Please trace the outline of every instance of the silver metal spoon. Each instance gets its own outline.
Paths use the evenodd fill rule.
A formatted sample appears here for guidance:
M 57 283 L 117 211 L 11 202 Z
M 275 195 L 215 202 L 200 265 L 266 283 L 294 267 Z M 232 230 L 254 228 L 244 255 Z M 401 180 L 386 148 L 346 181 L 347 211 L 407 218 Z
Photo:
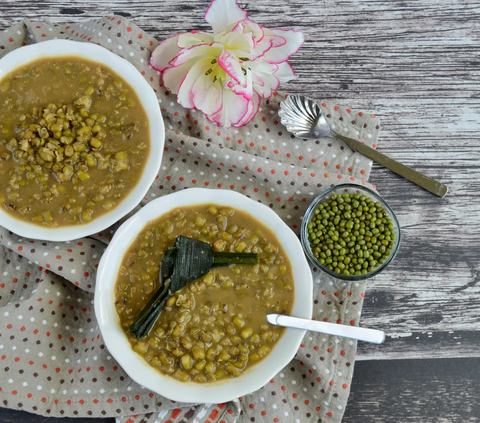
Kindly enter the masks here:
M 362 154 L 439 197 L 444 197 L 448 191 L 448 187 L 435 180 L 428 177 L 404 165 L 368 146 L 356 140 L 333 131 L 325 119 L 321 109 L 315 101 L 304 96 L 296 95 L 290 95 L 288 98 L 280 103 L 280 109 L 278 113 L 281 118 L 281 123 L 294 135 L 299 138 L 314 139 L 322 137 L 335 137 L 343 142 L 354 151 L 358 151 Z
M 384 343 L 385 335 L 383 331 L 371 329 L 317 321 L 294 317 L 277 314 L 268 314 L 267 319 L 270 324 L 285 327 L 308 330 L 322 333 L 330 335 L 334 335 L 357 340 L 378 344 Z

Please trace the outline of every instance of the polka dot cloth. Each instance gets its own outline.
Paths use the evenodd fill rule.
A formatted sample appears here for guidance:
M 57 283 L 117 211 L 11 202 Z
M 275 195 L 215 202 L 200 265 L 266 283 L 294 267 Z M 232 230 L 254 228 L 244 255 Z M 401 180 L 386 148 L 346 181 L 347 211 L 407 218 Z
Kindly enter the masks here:
M 294 360 L 261 389 L 252 394 L 226 404 L 179 404 L 159 396 L 134 383 L 111 357 L 102 340 L 93 311 L 93 296 L 96 270 L 100 258 L 119 223 L 88 238 L 62 243 L 23 239 L 0 227 L 0 406 L 51 416 L 91 417 L 116 416 L 120 423 L 241 422 L 340 422 L 346 405 L 352 377 L 356 343 L 345 339 L 317 334 L 307 334 Z M 269 206 L 298 234 L 305 209 L 316 195 L 333 185 L 348 182 L 366 185 L 372 162 L 350 150 L 334 139 L 306 140 L 294 139 L 279 122 L 278 105 L 285 95 L 277 93 L 262 103 L 260 112 L 250 124 L 243 128 L 222 129 L 207 121 L 201 112 L 183 109 L 163 85 L 158 73 L 149 67 L 148 60 L 158 42 L 123 17 L 110 16 L 93 21 L 66 25 L 54 25 L 43 22 L 23 22 L 0 35 L 0 56 L 24 45 L 55 38 L 98 43 L 133 63 L 155 90 L 165 119 L 166 137 L 164 156 L 159 175 L 137 210 L 152 199 L 182 189 L 193 187 L 232 189 Z M 350 283 L 328 278 L 312 267 L 314 278 L 314 319 L 358 326 L 365 283 Z M 376 147 L 379 125 L 377 117 L 328 102 L 319 101 L 331 126 L 339 132 L 351 134 L 367 144 Z

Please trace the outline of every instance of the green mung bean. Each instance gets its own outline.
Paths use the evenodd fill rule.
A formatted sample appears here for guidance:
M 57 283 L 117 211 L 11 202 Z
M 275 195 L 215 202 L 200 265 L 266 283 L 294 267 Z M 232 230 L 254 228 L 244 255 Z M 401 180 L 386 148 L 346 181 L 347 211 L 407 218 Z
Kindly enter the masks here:
M 361 276 L 372 271 L 387 260 L 395 246 L 394 225 L 389 215 L 380 202 L 376 202 L 365 195 L 345 193 L 341 195 L 334 194 L 326 202 L 319 204 L 313 213 L 311 221 L 307 225 L 308 238 L 313 254 L 320 263 L 337 274 Z M 334 255 L 334 260 L 330 259 Z

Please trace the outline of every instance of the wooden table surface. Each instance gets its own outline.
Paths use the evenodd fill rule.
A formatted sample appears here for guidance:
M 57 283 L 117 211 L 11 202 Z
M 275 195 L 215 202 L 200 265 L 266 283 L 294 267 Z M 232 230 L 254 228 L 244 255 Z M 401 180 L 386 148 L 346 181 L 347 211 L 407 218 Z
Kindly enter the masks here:
M 403 243 L 395 262 L 383 273 L 369 281 L 361 322 L 363 326 L 382 329 L 388 334 L 385 344 L 378 346 L 359 344 L 352 391 L 344 419 L 344 423 L 363 422 L 480 422 L 480 127 L 480 2 L 473 0 L 335 0 L 259 0 L 240 4 L 248 9 L 251 18 L 264 26 L 302 29 L 307 42 L 291 61 L 300 79 L 282 88 L 370 112 L 381 117 L 380 151 L 448 185 L 449 193 L 444 199 L 439 199 L 375 164 L 370 179 L 397 213 L 403 230 Z M 65 0 L 0 0 L 0 29 L 8 27 L 22 18 L 45 19 L 60 23 L 83 20 L 114 13 L 128 17 L 161 40 L 175 33 L 193 29 L 209 30 L 203 19 L 208 0 L 108 0 L 71 1 Z M 30 422 L 33 416 L 23 412 L 0 409 L 0 422 Z M 66 423 L 112 423 L 113 419 L 62 419 Z M 53 418 L 34 417 L 35 423 L 52 422 Z

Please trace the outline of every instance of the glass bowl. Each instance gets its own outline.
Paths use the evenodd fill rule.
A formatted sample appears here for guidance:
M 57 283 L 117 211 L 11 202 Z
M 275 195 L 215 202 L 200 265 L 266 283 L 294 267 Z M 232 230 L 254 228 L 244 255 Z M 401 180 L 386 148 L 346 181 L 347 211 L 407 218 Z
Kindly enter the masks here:
M 393 260 L 398 252 L 401 241 L 401 231 L 399 223 L 392 209 L 377 193 L 372 190 L 362 186 L 353 184 L 343 184 L 332 187 L 315 198 L 308 208 L 303 218 L 301 229 L 301 241 L 304 251 L 311 262 L 317 267 L 332 277 L 343 280 L 354 281 L 365 280 L 378 274 L 384 270 Z M 345 193 L 358 193 L 369 197 L 376 202 L 379 202 L 390 218 L 394 226 L 395 244 L 389 257 L 381 264 L 376 267 L 371 271 L 365 274 L 359 275 L 346 275 L 338 273 L 329 269 L 324 265 L 320 263 L 313 253 L 310 244 L 308 230 L 308 224 L 311 220 L 318 205 L 327 202 L 333 194 L 340 195 Z

